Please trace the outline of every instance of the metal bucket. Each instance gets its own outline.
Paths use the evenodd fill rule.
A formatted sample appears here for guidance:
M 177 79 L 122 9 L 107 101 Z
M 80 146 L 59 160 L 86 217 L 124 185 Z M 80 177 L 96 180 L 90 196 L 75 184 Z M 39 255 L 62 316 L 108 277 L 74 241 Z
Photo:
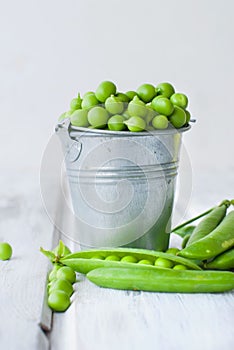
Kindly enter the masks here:
M 190 128 L 160 130 L 160 131 L 134 133 L 125 131 L 117 132 L 105 130 L 72 127 L 67 121 L 57 125 L 56 132 L 60 138 L 65 156 L 66 171 L 69 184 L 76 224 L 76 234 L 75 239 L 83 249 L 89 248 L 127 246 L 150 249 L 165 250 L 168 246 L 176 178 L 182 133 Z

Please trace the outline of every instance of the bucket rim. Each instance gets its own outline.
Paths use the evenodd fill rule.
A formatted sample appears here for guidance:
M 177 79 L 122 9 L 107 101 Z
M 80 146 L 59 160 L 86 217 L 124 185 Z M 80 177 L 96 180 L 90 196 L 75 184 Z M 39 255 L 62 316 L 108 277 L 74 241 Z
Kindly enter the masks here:
M 92 134 L 97 135 L 105 135 L 116 136 L 135 136 L 146 136 L 159 135 L 178 134 L 188 131 L 191 127 L 190 123 L 188 126 L 187 126 L 180 128 L 177 129 L 173 127 L 170 127 L 166 129 L 162 130 L 154 130 L 138 132 L 124 131 L 116 131 L 101 129 L 93 129 L 85 127 L 78 127 L 74 126 L 70 123 L 68 127 L 69 132 L 71 133 L 79 132 L 92 135 Z

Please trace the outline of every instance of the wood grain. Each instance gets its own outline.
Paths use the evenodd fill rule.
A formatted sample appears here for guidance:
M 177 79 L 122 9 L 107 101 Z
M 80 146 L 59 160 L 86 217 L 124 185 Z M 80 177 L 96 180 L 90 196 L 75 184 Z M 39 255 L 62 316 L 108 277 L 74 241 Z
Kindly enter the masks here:
M 233 322 L 234 308 L 234 292 L 215 294 L 175 294 L 118 291 L 96 287 L 82 275 L 78 275 L 78 281 L 75 285 L 75 292 L 72 297 L 72 306 L 64 313 L 54 313 L 52 325 L 51 312 L 46 304 L 45 293 L 46 280 L 50 264 L 39 252 L 39 246 L 49 249 L 55 245 L 60 236 L 72 250 L 78 249 L 78 245 L 69 238 L 73 227 L 71 222 L 66 222 L 66 218 L 62 214 L 61 205 L 58 212 L 69 235 L 65 235 L 54 229 L 46 214 L 41 201 L 39 185 L 28 178 L 15 183 L 9 178 L 4 182 L 0 181 L 1 187 L 0 210 L 0 240 L 8 241 L 13 247 L 13 256 L 11 260 L 0 263 L 0 349 L 15 350 L 48 350 L 79 349 L 84 350 L 129 349 L 140 350 L 144 349 L 177 350 L 194 350 L 198 348 L 205 350 L 232 350 L 234 342 Z M 195 197 L 196 206 L 192 208 L 194 215 L 211 205 L 203 194 L 203 201 L 199 208 L 199 199 Z M 172 235 L 171 245 L 180 247 L 181 241 L 178 236 Z M 50 333 L 45 334 L 42 328 Z
M 39 183 L 28 180 L 26 184 L 19 181 L 7 181 L 1 182 L 1 190 L 0 211 L 1 215 L 0 226 L 0 240 L 9 242 L 13 248 L 13 253 L 12 258 L 8 261 L 0 261 L 0 349 L 14 350 L 45 349 L 49 349 L 49 341 L 39 325 L 41 321 L 41 315 L 48 262 L 39 251 L 41 243 L 51 246 L 53 227 L 48 219 L 41 202 Z M 47 326 L 50 327 L 48 318 Z

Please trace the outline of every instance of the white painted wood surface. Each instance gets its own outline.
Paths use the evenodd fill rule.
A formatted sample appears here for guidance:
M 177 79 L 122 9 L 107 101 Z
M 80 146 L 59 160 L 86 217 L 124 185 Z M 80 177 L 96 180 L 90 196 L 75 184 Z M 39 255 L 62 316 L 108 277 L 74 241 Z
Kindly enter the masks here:
M 232 350 L 234 345 L 234 293 L 204 294 L 175 294 L 117 291 L 99 288 L 88 281 L 83 275 L 78 276 L 79 281 L 75 285 L 75 292 L 72 297 L 72 306 L 64 313 L 54 313 L 52 324 L 51 313 L 44 301 L 46 281 L 46 277 L 50 264 L 39 252 L 40 246 L 50 249 L 58 238 L 58 234 L 54 229 L 47 217 L 41 201 L 39 185 L 29 177 L 15 182 L 10 177 L 1 181 L 0 219 L 0 240 L 5 240 L 12 244 L 14 251 L 12 260 L 0 263 L 0 349 L 13 350 L 58 350 L 67 349 L 71 350 L 112 349 L 130 349 L 139 350 L 144 349 L 177 350 L 194 349 L 200 348 L 204 350 Z M 225 184 L 219 187 L 216 193 L 211 191 L 215 182 L 201 182 L 201 192 L 191 200 L 195 205 L 190 209 L 193 214 L 207 208 L 223 198 L 231 196 L 230 189 L 233 182 L 232 177 L 227 177 Z M 72 242 L 61 236 L 72 249 L 76 249 Z M 174 236 L 174 244 L 179 246 L 180 240 Z M 50 332 L 46 334 L 41 330 L 41 325 Z M 203 179 L 208 179 L 208 175 L 203 175 Z
M 51 246 L 53 228 L 46 215 L 41 202 L 38 180 L 32 181 L 32 177 L 17 179 L 12 176 L 5 178 L 1 178 L 0 219 L 0 241 L 6 241 L 10 243 L 13 249 L 13 257 L 8 261 L 0 261 L 0 350 L 20 350 L 49 349 L 49 341 L 39 324 L 42 318 L 47 327 L 51 328 L 51 314 L 49 310 L 43 309 L 43 301 L 48 263 L 39 251 L 41 243 Z M 43 318 L 41 316 L 42 310 L 44 310 Z
M 120 291 L 100 288 L 92 284 L 83 275 L 78 275 L 78 281 L 75 285 L 75 293 L 72 297 L 72 304 L 65 314 L 54 314 L 52 331 L 50 335 L 51 350 L 76 349 L 89 350 L 93 349 L 134 350 L 150 349 L 171 350 L 195 350 L 199 348 L 205 350 L 232 350 L 234 343 L 234 331 L 233 327 L 234 315 L 234 292 L 211 294 L 150 293 L 144 292 Z
M 58 314 L 54 316 L 53 330 L 51 336 L 52 349 L 75 349 L 90 350 L 95 348 L 99 350 L 104 349 L 122 350 L 133 349 L 140 350 L 144 349 L 177 350 L 195 350 L 199 349 L 208 350 L 233 350 L 234 338 L 233 329 L 234 297 L 233 293 L 217 294 L 202 294 L 198 295 L 190 294 L 173 294 L 117 291 L 99 288 L 82 278 L 81 282 L 76 284 L 76 293 L 73 297 L 73 302 L 70 308 L 64 315 Z
M 208 294 L 153 293 L 141 292 L 122 291 L 100 288 L 94 285 L 83 276 L 79 274 L 78 281 L 75 286 L 76 291 L 72 298 L 72 304 L 65 314 L 54 314 L 52 331 L 50 335 L 51 350 L 74 349 L 90 350 L 94 349 L 99 350 L 127 350 L 131 349 L 138 350 L 146 349 L 173 350 L 195 350 L 199 348 L 203 350 L 231 350 L 234 346 L 234 291 L 226 293 Z M 209 173 L 203 172 L 199 190 L 195 189 L 195 193 L 191 203 L 196 203 L 188 211 L 187 215 L 191 217 L 211 207 L 225 198 L 232 198 L 233 178 L 227 175 L 225 183 L 215 183 L 215 176 L 211 177 Z M 176 235 L 172 235 L 170 245 L 180 247 L 181 239 Z M 215 186 L 216 192 L 212 191 Z

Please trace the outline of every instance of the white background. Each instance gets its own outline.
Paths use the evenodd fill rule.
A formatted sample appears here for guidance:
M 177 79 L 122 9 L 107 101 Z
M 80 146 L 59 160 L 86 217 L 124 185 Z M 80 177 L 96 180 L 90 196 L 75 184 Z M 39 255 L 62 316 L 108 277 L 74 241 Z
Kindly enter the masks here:
M 77 93 L 95 89 L 102 80 L 112 80 L 116 82 L 120 91 L 135 89 L 144 82 L 158 83 L 162 81 L 169 81 L 175 86 L 177 91 L 184 92 L 189 96 L 189 109 L 197 122 L 184 137 L 184 144 L 191 161 L 194 187 L 201 184 L 202 174 L 206 174 L 203 185 L 214 195 L 217 188 L 226 183 L 224 196 L 229 195 L 229 188 L 233 181 L 226 182 L 226 175 L 234 170 L 233 154 L 234 144 L 233 138 L 234 116 L 233 110 L 234 62 L 233 44 L 234 40 L 234 4 L 232 0 L 198 0 L 194 1 L 182 0 L 146 0 L 142 1 L 132 0 L 119 1 L 115 0 L 49 0 L 9 0 L 1 3 L 0 18 L 0 91 L 1 113 L 0 135 L 1 149 L 0 157 L 1 173 L 8 181 L 10 173 L 13 181 L 15 176 L 22 179 L 30 173 L 38 180 L 41 159 L 49 138 L 53 134 L 54 126 L 59 115 L 68 108 L 70 101 Z M 209 187 L 211 177 L 215 177 L 215 186 Z

